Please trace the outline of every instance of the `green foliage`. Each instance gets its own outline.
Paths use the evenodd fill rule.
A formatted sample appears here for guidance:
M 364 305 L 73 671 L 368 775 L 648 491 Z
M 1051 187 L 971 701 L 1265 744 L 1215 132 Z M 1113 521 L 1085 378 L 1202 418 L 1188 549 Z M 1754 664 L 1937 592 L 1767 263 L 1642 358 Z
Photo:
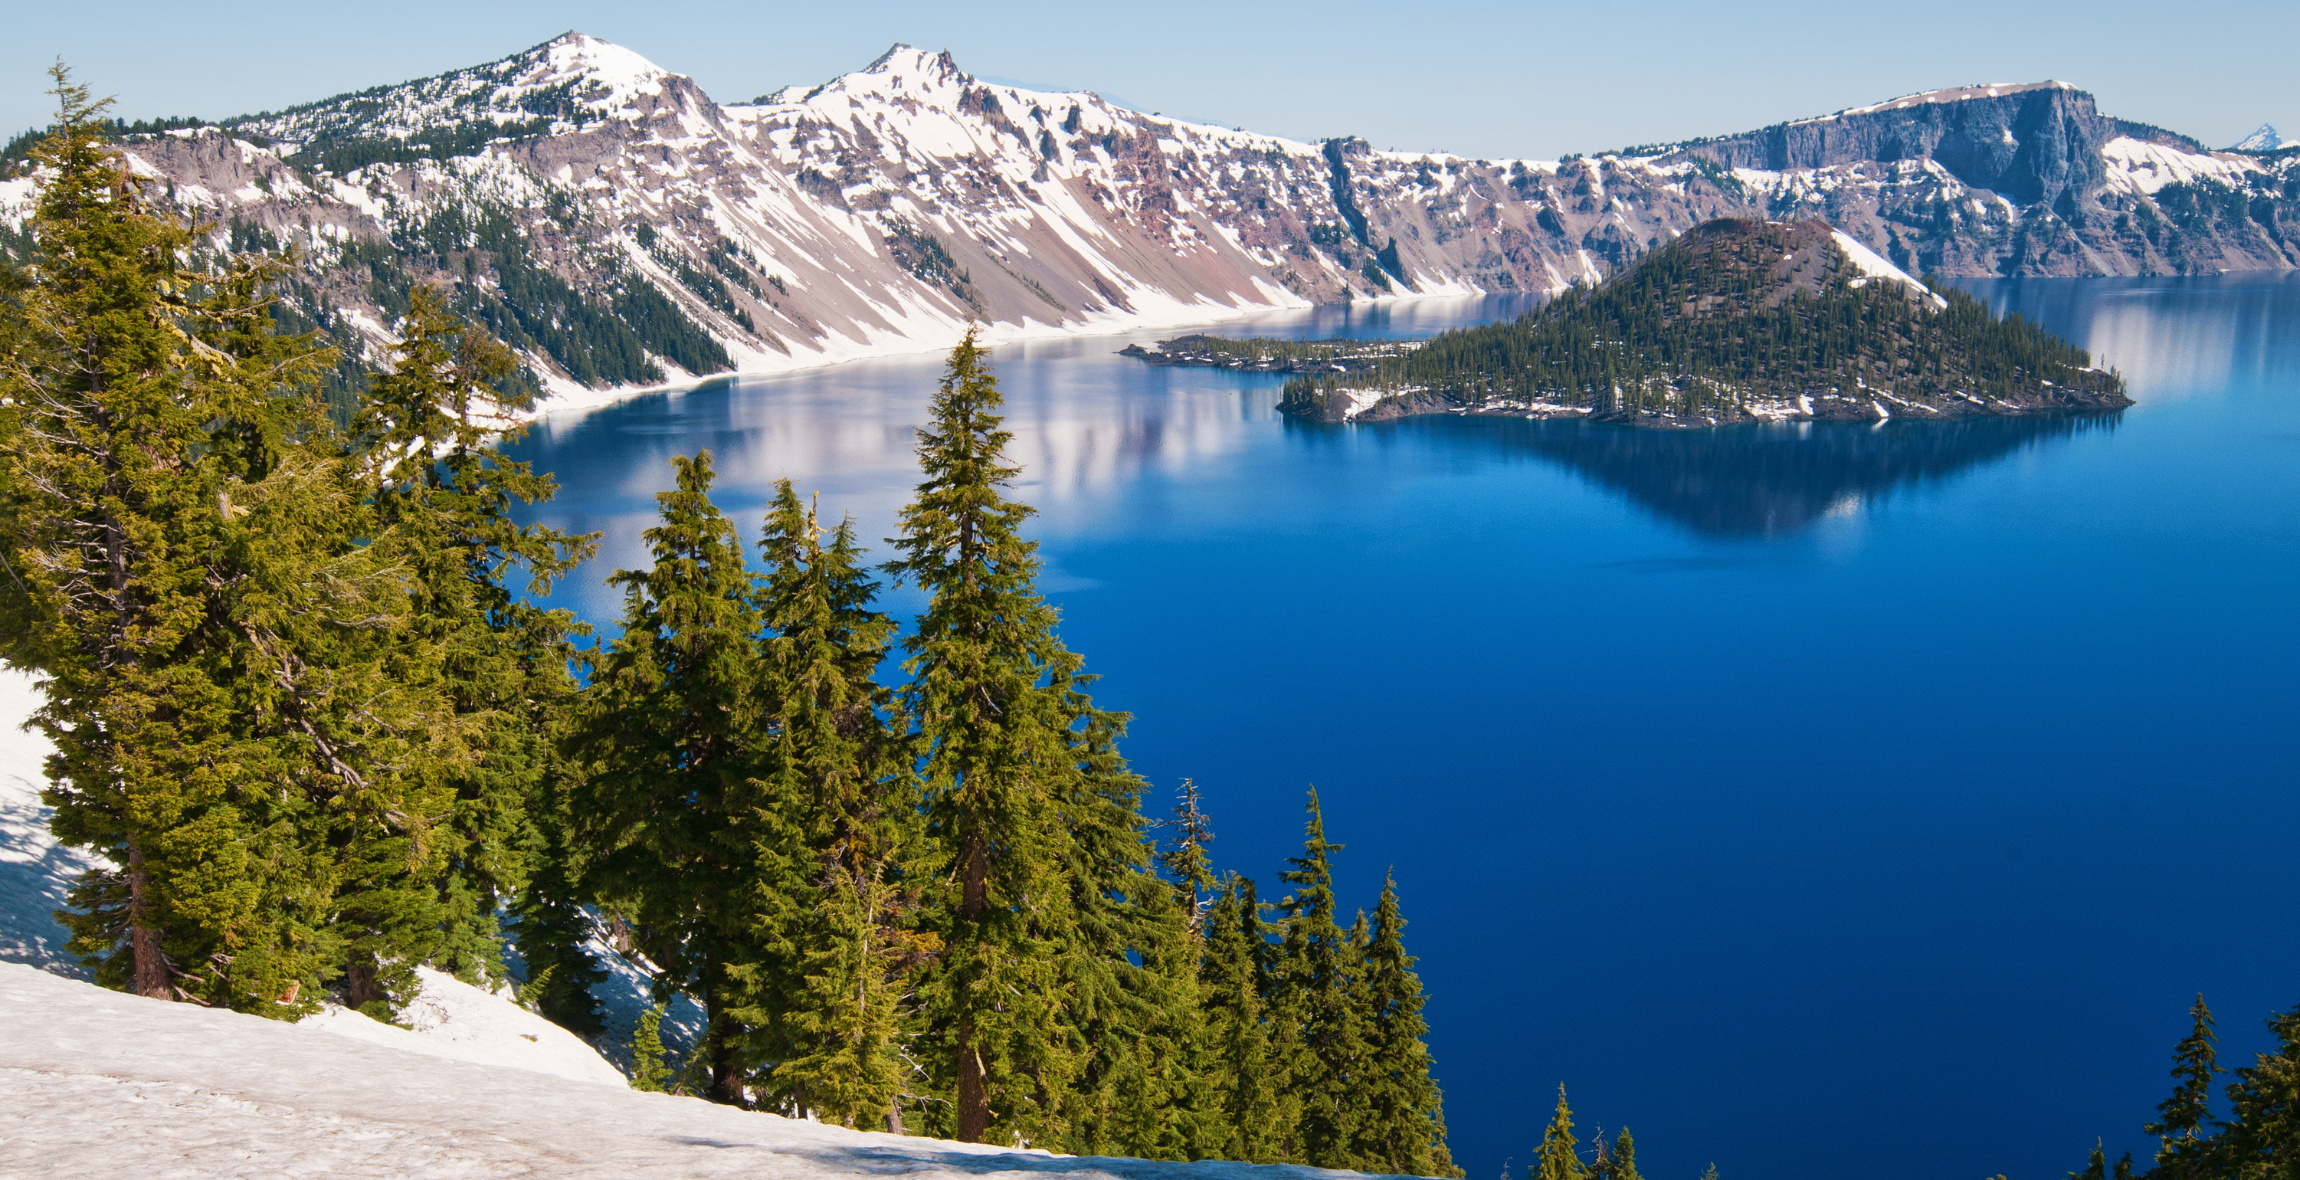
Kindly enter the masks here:
M 886 568 L 932 595 L 905 647 L 910 680 L 900 699 L 918 729 L 928 828 L 939 858 L 931 877 L 944 891 L 934 902 L 944 954 L 923 988 L 941 1072 L 955 1080 L 954 1133 L 964 1141 L 1056 1139 L 1065 1131 L 1060 1100 L 1085 1064 L 1063 1026 L 1065 976 L 1075 986 L 1116 967 L 1098 956 L 1114 948 L 1074 943 L 1082 921 L 1099 921 L 1109 879 L 1143 858 L 1118 846 L 1139 815 L 1111 814 L 1134 787 L 1108 746 L 1122 720 L 1092 708 L 1079 658 L 1055 636 L 1056 614 L 1033 589 L 1040 559 L 1018 528 L 1032 510 L 1001 495 L 1018 470 L 1006 461 L 998 387 L 972 329 L 953 352 L 918 445 L 923 481 L 901 515 L 900 558 Z M 1064 868 L 1088 874 L 1065 882 Z
M 593 851 L 586 882 L 599 896 L 634 915 L 636 941 L 660 970 L 658 995 L 681 989 L 699 996 L 707 1016 L 710 1096 L 723 1103 L 740 1101 L 735 1032 L 728 1013 L 738 997 L 730 966 L 757 958 L 747 907 L 730 902 L 749 896 L 756 870 L 759 793 L 753 777 L 767 728 L 756 639 L 763 624 L 734 526 L 708 498 L 714 470 L 708 452 L 673 460 L 678 487 L 657 497 L 662 519 L 643 534 L 654 560 L 652 569 L 618 571 L 607 580 L 626 594 L 621 634 L 597 661 L 571 734 L 570 751 L 581 762 L 582 782 L 573 808 L 581 837 Z
M 1951 288 L 1934 290 L 1947 306 L 1936 311 L 1891 282 L 1856 282 L 1853 267 L 1815 256 L 1803 272 L 1780 276 L 1772 269 L 1785 253 L 1804 249 L 1808 230 L 1754 222 L 1712 222 L 1647 256 L 1632 270 L 1596 289 L 1574 288 L 1516 321 L 1442 333 L 1419 348 L 1378 362 L 1365 374 L 1304 375 L 1287 382 L 1282 405 L 1293 412 L 1319 412 L 1344 389 L 1412 399 L 1434 406 L 1551 405 L 1586 407 L 1600 413 L 1690 415 L 1750 402 L 1866 387 L 1904 400 L 2003 399 L 2033 395 L 2048 387 L 2120 395 L 2121 378 L 2091 368 L 2089 355 L 2016 315 L 1998 318 L 1982 302 Z
M 1279 905 L 1286 917 L 1277 970 L 1275 1005 L 1282 1020 L 1299 1030 L 1290 1087 L 1302 1102 L 1294 1153 L 1313 1166 L 1348 1167 L 1356 1160 L 1365 1112 L 1361 1073 L 1365 1063 L 1367 1006 L 1362 992 L 1361 946 L 1337 925 L 1337 902 L 1332 882 L 1330 857 L 1343 846 L 1326 841 L 1317 794 L 1309 792 L 1307 834 L 1303 855 L 1289 860 L 1294 867 L 1279 876 L 1296 890 Z
M 850 1127 L 887 1122 L 903 1092 L 902 1048 L 913 1025 L 907 978 L 940 947 L 933 933 L 916 929 L 921 898 L 917 787 L 907 742 L 889 691 L 872 679 L 893 643 L 894 621 L 871 608 L 878 586 L 867 574 L 849 521 L 826 531 L 787 480 L 778 483 L 760 546 L 769 570 L 759 590 L 765 711 L 776 739 L 765 748 L 755 785 L 759 790 L 758 876 L 750 888 L 762 958 L 734 969 L 747 997 L 739 1016 L 758 1029 L 753 1046 L 767 1064 L 759 1087 L 767 1097 Z
M 1361 953 L 1363 975 L 1365 1067 L 1354 1081 L 1358 1102 L 1364 1111 L 1356 1137 L 1359 1170 L 1432 1177 L 1461 1176 L 1446 1147 L 1440 1091 L 1431 1075 L 1420 982 L 1402 940 L 1404 925 L 1393 875 L 1386 878 L 1369 937 Z
M 660 1003 L 640 1015 L 632 1038 L 633 1050 L 632 1088 L 646 1092 L 663 1092 L 671 1072 L 665 1062 L 665 1054 L 660 1035 L 660 1024 L 668 1008 Z
M 1528 1180 L 1588 1180 L 1588 1172 L 1575 1152 L 1578 1141 L 1572 1132 L 1573 1124 L 1564 1086 L 1560 1083 L 1557 1104 L 1552 1117 L 1544 1132 L 1535 1163 L 1527 1167 Z M 1707 1175 L 1714 1177 L 1713 1163 Z

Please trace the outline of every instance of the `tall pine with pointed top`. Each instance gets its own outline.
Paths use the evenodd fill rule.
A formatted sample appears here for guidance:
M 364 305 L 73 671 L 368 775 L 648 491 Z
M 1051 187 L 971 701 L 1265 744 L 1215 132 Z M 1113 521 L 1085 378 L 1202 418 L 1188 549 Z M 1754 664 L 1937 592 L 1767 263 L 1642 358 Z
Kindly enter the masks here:
M 2176 1083 L 2174 1093 L 2159 1106 L 2159 1118 L 2142 1129 L 2161 1140 L 2151 1175 L 2171 1180 L 2187 1180 L 2207 1174 L 2210 1159 L 2218 1145 L 2207 1126 L 2211 1119 L 2209 1104 L 2214 1079 L 2221 1071 L 2217 1064 L 2217 1039 L 2212 1015 L 2200 993 L 2191 1009 L 2192 1030 L 2176 1047 L 2172 1075 Z
M 1634 1141 L 1628 1128 L 1623 1127 L 1618 1134 L 1606 1158 L 1603 1180 L 1643 1180 L 1636 1166 Z
M 710 1098 L 729 1104 L 742 1102 L 741 1035 L 731 1011 L 740 1001 L 731 966 L 756 959 L 751 907 L 742 903 L 757 876 L 758 750 L 767 741 L 757 640 L 762 627 L 754 583 L 733 525 L 712 502 L 713 465 L 708 451 L 674 461 L 676 488 L 658 495 L 660 521 L 643 534 L 653 557 L 651 569 L 617 571 L 608 580 L 626 593 L 621 635 L 599 659 L 569 746 L 584 775 L 576 812 L 595 855 L 587 880 L 593 895 L 634 917 L 634 943 L 659 967 L 658 999 L 685 990 L 701 1001 L 708 1022 L 694 1059 Z
M 1528 1166 L 1528 1180 L 1588 1180 L 1588 1172 L 1577 1153 L 1578 1141 L 1573 1134 L 1573 1122 L 1563 1083 L 1558 1088 L 1558 1100 L 1551 1120 L 1545 1128 L 1535 1163 Z
M 924 988 L 941 1076 L 952 1079 L 950 1135 L 972 1142 L 1059 1138 L 1063 1119 L 1057 1107 L 1082 1066 L 1066 1031 L 1062 957 L 1074 950 L 1077 899 L 1062 872 L 1076 865 L 1068 822 L 1099 820 L 1076 743 L 1099 719 L 1084 696 L 1081 660 L 1056 637 L 1057 613 L 1036 593 L 1037 549 L 1018 530 L 1033 511 L 1003 494 L 1018 472 L 1004 454 L 1011 437 L 996 412 L 1003 400 L 972 328 L 952 352 L 917 448 L 923 479 L 902 515 L 889 572 L 931 596 L 905 648 L 910 679 L 900 700 L 916 726 L 939 896 L 935 901 L 944 953 Z
M 1431 1071 L 1421 985 L 1402 939 L 1405 922 L 1398 902 L 1394 871 L 1386 879 L 1363 955 L 1365 1069 L 1359 1086 L 1365 1113 L 1357 1134 L 1357 1161 L 1362 1170 L 1425 1176 L 1460 1176 L 1446 1145 L 1441 1093 Z
M 1359 948 L 1337 922 L 1338 907 L 1332 878 L 1331 855 L 1343 847 L 1326 841 L 1318 796 L 1314 789 L 1308 793 L 1305 849 L 1280 876 L 1295 891 L 1280 904 L 1285 916 L 1276 987 L 1280 1017 L 1300 1039 L 1292 1059 L 1292 1087 L 1301 1102 L 1295 1152 L 1302 1161 L 1319 1167 L 1353 1167 L 1365 1111 L 1362 1084 L 1365 1055 Z
M 916 780 L 890 692 L 872 678 L 891 648 L 894 621 L 872 608 L 878 584 L 868 577 L 849 522 L 826 532 L 786 479 L 777 483 L 760 546 L 767 568 L 759 598 L 765 627 L 763 707 L 772 735 L 759 769 L 759 875 L 750 888 L 761 957 L 736 969 L 748 1003 L 742 1012 L 768 1065 L 761 1088 L 773 1100 L 848 1126 L 886 1126 L 904 1089 L 903 1057 L 909 1028 L 908 977 L 939 945 L 917 929 L 923 845 L 918 829 Z

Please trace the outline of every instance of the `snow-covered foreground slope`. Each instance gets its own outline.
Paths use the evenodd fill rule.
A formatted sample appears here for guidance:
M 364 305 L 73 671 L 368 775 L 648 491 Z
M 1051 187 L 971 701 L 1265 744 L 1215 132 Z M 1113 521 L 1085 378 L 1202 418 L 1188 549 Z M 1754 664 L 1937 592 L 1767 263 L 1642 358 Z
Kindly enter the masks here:
M 855 1176 L 988 1177 L 1045 1174 L 1149 1180 L 1290 1180 L 1337 1173 L 1224 1163 L 1186 1165 L 1076 1158 L 834 1128 L 672 1097 L 421 1055 L 254 1017 L 128 997 L 17 965 L 0 965 L 0 1175 L 365 1176 L 741 1177 L 762 1180 Z
M 49 743 L 21 727 L 40 702 L 39 690 L 28 674 L 0 669 L 0 963 L 19 964 L 60 976 L 84 979 L 86 972 L 63 948 L 67 933 L 53 919 L 74 879 L 101 859 L 57 844 L 48 828 L 49 810 L 39 799 Z M 400 1016 L 405 1028 L 380 1023 L 358 1013 L 332 1006 L 297 1027 L 441 1058 L 520 1069 L 588 1083 L 624 1086 L 624 1075 L 590 1044 L 513 1002 L 508 995 L 488 992 L 428 968 L 417 968 L 423 991 Z M 617 959 L 616 972 L 602 999 L 611 1019 L 626 1028 L 646 1004 L 643 978 Z M 681 1046 L 692 1039 L 696 1019 L 681 1007 L 665 1025 L 670 1039 Z M 0 1024 L 19 1019 L 11 1006 Z

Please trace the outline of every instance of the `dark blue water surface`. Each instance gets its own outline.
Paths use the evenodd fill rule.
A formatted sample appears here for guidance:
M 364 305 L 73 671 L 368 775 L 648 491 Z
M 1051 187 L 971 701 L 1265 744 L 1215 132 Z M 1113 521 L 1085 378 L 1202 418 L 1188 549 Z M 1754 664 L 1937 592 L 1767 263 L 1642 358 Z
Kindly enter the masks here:
M 1321 791 L 1347 904 L 1368 906 L 1394 866 L 1420 961 L 1456 1159 L 1479 1179 L 1528 1156 L 1562 1080 L 1583 1130 L 1633 1128 L 1648 1176 L 1688 1180 L 1713 1160 L 1726 1180 L 1880 1177 L 2048 1180 L 2080 1165 L 2095 1139 L 2148 1158 L 2140 1126 L 2168 1090 L 2169 1053 L 2200 990 L 2222 1015 L 2226 1061 L 2263 1048 L 2262 1016 L 2300 1001 L 2300 791 L 2300 276 L 2030 281 L 1975 286 L 2122 367 L 2140 404 L 2114 419 L 1650 432 L 1487 419 L 1308 428 L 1278 418 L 1274 379 L 1142 366 L 1112 353 L 1135 336 L 1001 346 L 995 354 L 1067 641 L 1103 675 L 1098 700 L 1136 715 L 1126 752 L 1163 798 L 1187 774 L 1207 788 L 1223 864 L 1271 879 L 1300 840 L 1305 786 Z M 547 421 L 517 448 L 567 485 L 546 520 L 608 533 L 597 574 L 634 563 L 671 455 L 711 447 L 725 476 L 722 501 L 753 529 L 770 480 L 787 475 L 882 538 L 914 478 L 909 448 L 939 366 L 931 356 L 737 382 Z M 1217 331 L 1416 334 L 1517 311 L 1494 299 L 1281 317 Z M 560 598 L 607 622 L 617 604 L 590 582 Z

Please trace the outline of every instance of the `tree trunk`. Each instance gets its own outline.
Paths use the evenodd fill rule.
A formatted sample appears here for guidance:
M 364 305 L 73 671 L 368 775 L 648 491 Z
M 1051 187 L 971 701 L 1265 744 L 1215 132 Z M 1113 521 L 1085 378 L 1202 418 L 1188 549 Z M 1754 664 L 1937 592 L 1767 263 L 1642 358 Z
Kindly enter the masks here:
M 887 1127 L 888 1133 L 900 1136 L 906 1134 L 901 1109 L 901 1099 L 898 1094 L 890 1108 L 887 1118 Z
M 135 994 L 149 998 L 173 999 L 173 989 L 162 946 L 163 939 L 152 918 L 149 894 L 151 888 L 149 874 L 144 871 L 144 858 L 139 844 L 132 840 L 129 844 L 129 863 L 127 877 L 129 889 L 129 922 L 132 960 L 134 965 L 133 988 Z
M 961 1015 L 958 1028 L 957 1140 L 964 1142 L 986 1142 L 990 1114 L 984 1072 L 971 1013 Z
M 957 1030 L 958 1072 L 957 1103 L 957 1138 L 964 1142 L 985 1142 L 990 1119 L 987 1083 L 971 1008 L 961 1011 Z M 961 916 L 979 941 L 980 924 L 987 906 L 987 843 L 978 828 L 970 828 L 965 839 Z M 961 1002 L 971 1004 L 971 997 Z M 979 959 L 974 968 L 980 970 Z
M 345 1005 L 356 1010 L 372 1002 L 388 1002 L 389 998 L 381 985 L 377 968 L 373 958 L 364 952 L 355 952 L 348 960 L 345 967 Z
M 726 987 L 716 956 L 706 956 L 702 980 L 706 1015 L 703 1050 L 708 1054 L 709 1067 L 706 1096 L 710 1101 L 738 1107 L 746 1104 L 733 1036 L 729 1035 L 723 995 Z

